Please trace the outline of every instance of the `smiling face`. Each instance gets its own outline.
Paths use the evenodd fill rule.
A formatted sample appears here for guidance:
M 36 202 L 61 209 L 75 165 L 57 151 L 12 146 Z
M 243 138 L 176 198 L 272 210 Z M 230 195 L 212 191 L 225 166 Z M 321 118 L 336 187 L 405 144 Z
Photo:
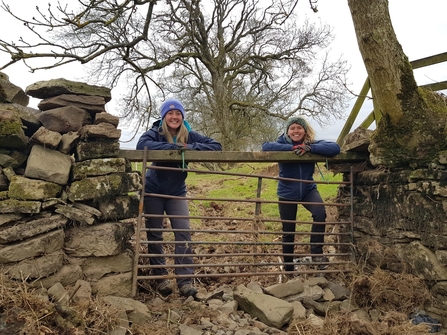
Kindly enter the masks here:
M 294 142 L 303 142 L 306 134 L 306 131 L 303 126 L 299 124 L 294 123 L 290 125 L 288 129 L 287 134 L 291 139 Z
M 174 134 L 177 132 L 181 125 L 183 121 L 183 117 L 181 112 L 178 110 L 171 110 L 165 115 L 164 120 L 166 123 L 170 132 Z

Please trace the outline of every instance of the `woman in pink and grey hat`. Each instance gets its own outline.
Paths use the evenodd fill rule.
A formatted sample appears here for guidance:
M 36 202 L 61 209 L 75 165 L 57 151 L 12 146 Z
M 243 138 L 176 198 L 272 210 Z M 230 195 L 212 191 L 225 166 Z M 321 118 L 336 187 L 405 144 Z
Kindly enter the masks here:
M 200 134 L 192 130 L 185 118 L 185 110 L 183 104 L 178 99 L 168 99 L 160 107 L 161 120 L 154 122 L 151 129 L 142 134 L 137 144 L 137 150 L 142 150 L 146 147 L 150 150 L 179 150 L 222 151 L 222 145 L 213 139 Z M 186 187 L 185 180 L 187 176 L 187 172 L 181 170 L 175 171 L 147 169 L 145 192 L 149 193 L 176 196 L 186 196 Z M 173 229 L 185 230 L 174 233 L 176 241 L 184 241 L 184 244 L 175 244 L 175 254 L 185 255 L 185 257 L 175 257 L 175 263 L 185 267 L 176 267 L 174 272 L 178 275 L 188 275 L 193 274 L 193 267 L 187 266 L 193 263 L 191 247 L 187 242 L 191 240 L 190 231 L 190 223 L 188 218 L 179 218 L 171 217 L 170 222 Z M 145 214 L 182 216 L 184 217 L 189 215 L 187 199 L 170 199 L 153 196 L 145 196 L 144 203 Z M 161 266 L 166 264 L 163 255 L 163 245 L 150 241 L 163 241 L 162 231 L 147 231 L 148 249 L 149 254 L 159 254 L 161 257 L 150 257 L 150 264 L 158 266 L 153 268 L 153 275 L 165 275 L 169 272 Z M 196 295 L 197 290 L 192 284 L 191 278 L 183 277 L 176 279 L 180 294 L 186 297 Z M 168 279 L 159 279 L 156 286 L 156 290 L 166 297 L 173 292 L 174 284 Z M 146 217 L 146 228 L 163 229 L 163 217 Z M 182 167 L 178 163 L 160 162 L 155 162 L 151 165 L 170 167 Z

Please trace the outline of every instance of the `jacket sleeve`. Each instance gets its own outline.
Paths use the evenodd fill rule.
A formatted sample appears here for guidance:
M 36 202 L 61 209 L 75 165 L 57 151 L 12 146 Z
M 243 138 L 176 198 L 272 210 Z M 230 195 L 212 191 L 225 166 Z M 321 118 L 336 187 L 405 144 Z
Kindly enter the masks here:
M 187 145 L 189 149 L 193 150 L 204 151 L 222 151 L 222 146 L 220 143 L 213 139 L 209 137 L 200 134 L 192 130 L 189 134 L 188 141 Z
M 264 142 L 262 145 L 262 151 L 291 151 L 293 146 L 293 145 L 288 143 L 270 142 Z
M 151 129 L 143 133 L 138 142 L 136 148 L 138 150 L 144 150 L 145 146 L 149 150 L 173 150 L 178 148 L 177 145 L 163 141 L 156 137 L 160 136 L 153 130 Z
M 311 153 L 325 156 L 330 157 L 332 157 L 340 153 L 340 146 L 335 142 L 328 141 L 322 140 L 318 140 L 320 141 L 314 141 L 316 142 L 310 144 L 311 148 Z

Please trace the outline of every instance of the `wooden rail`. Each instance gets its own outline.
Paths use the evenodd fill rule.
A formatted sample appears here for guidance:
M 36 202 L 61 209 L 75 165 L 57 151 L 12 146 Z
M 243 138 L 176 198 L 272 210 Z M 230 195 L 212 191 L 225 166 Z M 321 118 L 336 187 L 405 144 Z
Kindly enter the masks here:
M 360 92 L 348 118 L 337 140 L 338 145 L 342 145 L 344 138 L 351 130 L 352 126 L 360 111 L 360 109 L 364 102 L 370 89 L 369 78 L 367 78 Z M 447 52 L 416 60 L 410 62 L 413 69 L 416 69 L 440 63 L 447 61 Z M 361 128 L 367 129 L 374 121 L 379 122 L 381 115 L 374 106 L 374 109 L 359 126 Z M 435 91 L 447 89 L 447 81 L 443 81 L 441 82 L 433 83 L 419 86 Z
M 332 158 L 313 154 L 307 154 L 299 157 L 292 152 L 233 152 L 223 151 L 219 152 L 215 151 L 196 151 L 192 150 L 184 152 L 184 160 L 190 162 L 215 162 L 219 163 L 256 162 L 288 162 L 299 161 L 336 163 L 359 162 L 365 161 L 368 157 L 368 153 L 358 152 L 352 152 L 342 153 Z M 176 150 L 153 150 L 148 152 L 148 160 L 152 162 L 163 161 L 182 161 L 182 154 Z M 142 162 L 144 157 L 144 150 L 120 150 L 119 157 L 128 159 L 133 162 Z

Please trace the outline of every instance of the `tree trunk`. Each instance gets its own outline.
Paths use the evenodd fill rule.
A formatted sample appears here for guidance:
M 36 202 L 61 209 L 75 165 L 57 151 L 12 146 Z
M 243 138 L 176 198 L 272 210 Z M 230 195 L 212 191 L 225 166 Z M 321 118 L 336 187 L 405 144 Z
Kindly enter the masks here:
M 348 0 L 359 46 L 369 78 L 375 104 L 380 110 L 382 117 L 373 136 L 370 148 L 371 162 L 375 165 L 383 165 L 391 167 L 410 166 L 424 166 L 433 161 L 437 156 L 439 151 L 446 149 L 446 133 L 444 127 L 446 120 L 446 110 L 445 101 L 437 94 L 419 89 L 416 83 L 410 63 L 396 37 L 389 13 L 387 0 Z

